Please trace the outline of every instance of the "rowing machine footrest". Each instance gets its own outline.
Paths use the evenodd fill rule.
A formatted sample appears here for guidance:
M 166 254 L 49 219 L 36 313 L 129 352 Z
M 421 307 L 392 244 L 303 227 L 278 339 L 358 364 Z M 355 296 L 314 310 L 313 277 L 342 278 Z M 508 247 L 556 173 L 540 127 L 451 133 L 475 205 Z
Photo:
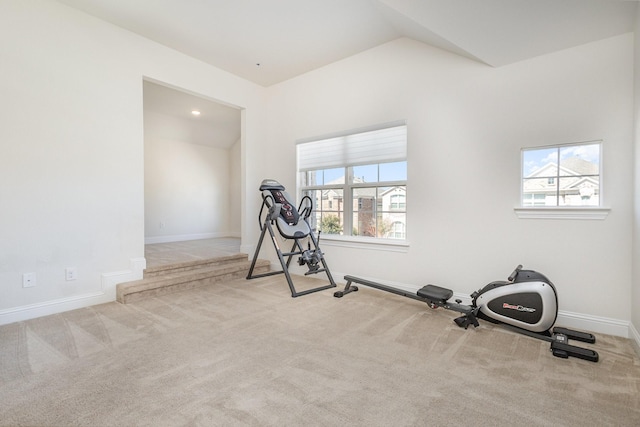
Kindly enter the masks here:
M 589 333 L 582 332 L 560 327 L 556 327 L 552 330 L 554 334 L 561 334 L 565 335 L 570 339 L 577 340 L 583 342 L 590 343 L 592 344 L 596 342 L 595 336 Z
M 597 352 L 593 350 L 575 346 L 568 344 L 569 339 L 566 335 L 557 333 L 553 335 L 550 348 L 554 356 L 562 358 L 574 357 L 593 362 L 598 362 L 599 356 Z
M 562 350 L 552 348 L 551 350 L 553 355 L 553 356 L 567 359 L 569 356 L 567 352 Z
M 437 304 L 445 304 L 453 295 L 453 291 L 445 288 L 434 285 L 428 284 L 422 288 L 417 291 L 417 295 L 430 301 Z

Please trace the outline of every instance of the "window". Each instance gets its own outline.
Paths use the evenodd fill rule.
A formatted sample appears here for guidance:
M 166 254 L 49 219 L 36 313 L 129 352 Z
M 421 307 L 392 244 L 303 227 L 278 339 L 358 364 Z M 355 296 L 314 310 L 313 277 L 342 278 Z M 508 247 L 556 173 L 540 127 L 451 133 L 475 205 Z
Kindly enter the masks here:
M 396 210 L 404 210 L 406 206 L 406 196 L 403 194 L 392 194 L 391 197 L 390 208 Z
M 406 189 L 407 171 L 406 148 L 406 125 L 402 124 L 298 143 L 298 160 L 299 186 L 301 194 L 309 196 L 314 201 L 314 215 L 311 219 L 311 225 L 326 234 L 346 236 L 355 236 L 386 239 L 406 239 Z
M 401 222 L 394 222 L 392 225 L 392 231 L 394 238 L 400 239 L 404 239 L 405 237 L 405 224 Z
M 571 144 L 522 150 L 522 197 L 521 201 L 523 207 L 565 207 L 600 206 L 601 142 L 589 142 L 591 143 Z

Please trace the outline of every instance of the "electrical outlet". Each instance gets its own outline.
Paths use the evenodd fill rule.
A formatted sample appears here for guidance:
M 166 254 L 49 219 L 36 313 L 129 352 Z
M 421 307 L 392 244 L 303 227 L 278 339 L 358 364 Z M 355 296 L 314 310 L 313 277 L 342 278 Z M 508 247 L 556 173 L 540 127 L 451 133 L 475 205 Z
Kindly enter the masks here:
M 36 286 L 36 274 L 35 272 L 32 272 L 28 273 L 24 273 L 23 276 L 23 288 L 33 287 Z
M 69 267 L 65 269 L 65 276 L 67 281 L 72 281 L 77 279 L 77 268 L 75 267 Z

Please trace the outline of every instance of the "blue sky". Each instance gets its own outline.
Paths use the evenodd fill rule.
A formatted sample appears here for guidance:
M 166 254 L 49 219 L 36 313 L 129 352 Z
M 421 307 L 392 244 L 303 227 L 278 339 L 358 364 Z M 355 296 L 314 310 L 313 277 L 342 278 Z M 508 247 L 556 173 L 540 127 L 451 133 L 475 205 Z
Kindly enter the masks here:
M 354 177 L 363 178 L 364 182 L 402 181 L 407 179 L 407 161 L 399 162 L 359 166 L 353 167 L 354 171 Z M 339 179 L 344 179 L 345 168 L 336 168 L 334 169 L 324 169 L 324 184 L 335 181 Z M 321 185 L 321 178 L 318 176 L 317 183 Z M 379 167 L 379 177 L 378 174 L 378 165 Z
M 599 165 L 600 161 L 600 144 L 596 143 L 595 144 L 573 145 L 558 147 L 535 149 L 526 149 L 522 151 L 523 172 L 523 176 L 528 176 L 543 166 L 549 163 L 553 163 L 558 164 L 558 155 L 562 159 L 573 157 L 578 157 L 585 160 Z

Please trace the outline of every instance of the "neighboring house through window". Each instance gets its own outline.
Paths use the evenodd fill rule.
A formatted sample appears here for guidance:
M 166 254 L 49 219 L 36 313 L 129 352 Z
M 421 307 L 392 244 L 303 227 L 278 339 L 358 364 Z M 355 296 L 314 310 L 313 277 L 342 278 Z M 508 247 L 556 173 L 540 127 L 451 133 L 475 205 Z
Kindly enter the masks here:
M 570 144 L 522 150 L 522 207 L 547 207 L 600 206 L 601 194 L 600 180 L 601 176 L 601 142 L 591 142 L 587 143 Z
M 405 124 L 395 124 L 361 131 L 356 131 L 336 136 L 302 142 L 297 145 L 298 155 L 299 188 L 302 195 L 307 195 L 313 200 L 315 209 L 311 225 L 326 234 L 391 239 L 406 239 L 406 212 L 407 163 L 406 148 L 407 132 Z

